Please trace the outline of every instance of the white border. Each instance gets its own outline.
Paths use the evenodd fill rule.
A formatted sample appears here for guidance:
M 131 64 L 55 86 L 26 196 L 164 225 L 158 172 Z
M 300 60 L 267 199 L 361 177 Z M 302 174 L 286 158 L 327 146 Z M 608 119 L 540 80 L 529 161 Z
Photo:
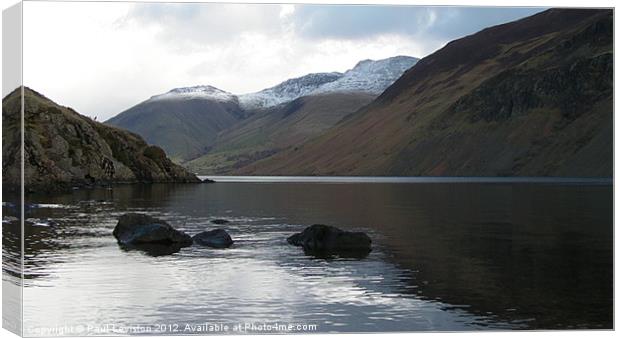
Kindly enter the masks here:
M 526 0 L 516 1 L 508 0 L 504 1 L 480 0 L 471 1 L 457 0 L 389 0 L 385 1 L 373 0 L 336 0 L 309 0 L 305 1 L 295 0 L 278 1 L 268 0 L 247 0 L 233 1 L 229 0 L 211 1 L 153 0 L 149 1 L 143 0 L 136 0 L 136 2 L 189 2 L 260 3 L 299 3 L 336 4 L 376 4 L 387 5 L 391 4 L 429 6 L 495 6 L 518 7 L 606 7 L 610 8 L 615 7 L 615 1 L 595 0 L 584 1 L 568 0 Z M 514 332 L 470 332 L 448 333 L 377 333 L 384 337 L 413 337 L 423 335 L 427 337 L 445 337 L 457 335 L 464 338 L 481 336 L 514 337 L 534 336 L 543 337 L 582 337 L 585 333 L 589 337 L 604 337 L 615 335 L 614 331 L 524 331 Z M 332 337 L 344 337 L 359 338 L 367 336 L 367 334 L 312 334 L 312 337 L 323 338 Z M 617 89 L 616 85 L 614 87 L 614 130 L 618 130 L 619 123 L 615 116 L 619 103 L 615 100 Z M 618 68 L 617 56 L 614 49 L 614 85 L 616 84 Z M 3 10 L 18 2 L 10 0 L 0 0 Z M 618 207 L 617 191 L 614 186 L 614 215 Z M 4 336 L 18 337 L 3 328 L 0 333 Z M 620 151 L 616 145 L 614 132 L 614 161 Z M 615 28 L 615 12 L 614 14 L 614 46 L 617 45 L 618 39 Z M 617 263 L 617 253 L 614 246 L 614 271 L 616 271 Z M 619 285 L 614 272 L 614 292 Z M 614 311 L 614 324 L 618 322 L 618 312 Z M 281 337 L 281 335 L 261 335 L 255 337 Z M 614 177 L 618 176 L 618 169 L 614 164 Z M 617 243 L 617 233 L 614 231 L 614 243 Z M 118 0 L 105 0 L 111 2 L 126 2 Z M 614 310 L 616 303 L 615 291 L 614 293 Z M 614 229 L 617 221 L 614 217 Z M 96 2 L 96 0 L 82 0 Z M 165 338 L 169 336 L 159 336 L 158 337 Z M 242 336 L 229 336 L 233 338 Z M 178 338 L 178 336 L 170 336 L 171 337 Z

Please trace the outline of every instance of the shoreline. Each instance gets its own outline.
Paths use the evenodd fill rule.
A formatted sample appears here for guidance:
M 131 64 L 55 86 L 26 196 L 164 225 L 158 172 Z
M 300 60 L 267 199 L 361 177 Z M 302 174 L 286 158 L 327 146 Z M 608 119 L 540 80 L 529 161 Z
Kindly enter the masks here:
M 568 184 L 601 185 L 613 185 L 614 181 L 613 178 L 551 177 L 440 177 L 424 177 L 418 176 L 414 177 L 392 176 L 228 176 L 206 175 L 196 175 L 201 180 L 209 179 L 217 183 L 402 183 L 406 184 L 419 183 L 486 183 L 490 184 L 513 183 L 542 184 Z

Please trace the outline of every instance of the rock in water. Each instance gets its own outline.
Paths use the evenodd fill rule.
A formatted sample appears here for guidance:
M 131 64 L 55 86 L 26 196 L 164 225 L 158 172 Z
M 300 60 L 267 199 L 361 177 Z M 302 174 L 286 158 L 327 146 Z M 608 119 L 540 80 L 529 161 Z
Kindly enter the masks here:
M 290 244 L 303 247 L 305 252 L 316 256 L 329 256 L 334 255 L 350 257 L 365 257 L 371 250 L 371 240 L 368 235 L 362 232 L 353 232 L 345 231 L 335 227 L 321 224 L 316 224 L 306 228 L 303 232 L 292 235 L 287 240 Z
M 211 223 L 217 224 L 219 225 L 228 224 L 231 222 L 225 219 L 215 219 L 210 221 L 212 222 Z
M 170 244 L 146 243 L 141 244 L 129 245 L 120 245 L 120 247 L 123 251 L 127 251 L 138 250 L 150 256 L 156 257 L 170 255 L 179 252 L 182 248 L 188 245 L 182 245 L 178 243 Z
M 221 229 L 214 229 L 214 230 L 202 232 L 192 237 L 194 243 L 205 246 L 216 248 L 227 248 L 229 247 L 234 243 L 230 236 L 225 230 Z
M 136 246 L 146 244 L 151 244 L 166 245 L 182 247 L 190 246 L 193 243 L 191 237 L 183 232 L 174 229 L 171 225 L 164 221 L 144 214 L 129 213 L 121 216 L 113 232 L 113 234 L 121 245 Z

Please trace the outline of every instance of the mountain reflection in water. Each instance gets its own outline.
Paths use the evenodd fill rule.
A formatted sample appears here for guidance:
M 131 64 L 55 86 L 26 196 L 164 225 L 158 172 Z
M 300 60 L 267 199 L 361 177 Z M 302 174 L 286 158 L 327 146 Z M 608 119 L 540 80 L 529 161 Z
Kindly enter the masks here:
M 613 257 L 612 188 L 611 184 L 541 182 L 531 183 L 506 181 L 497 183 L 336 183 L 296 182 L 292 183 L 254 182 L 193 185 L 133 185 L 75 191 L 70 194 L 53 196 L 27 195 L 27 203 L 35 204 L 26 211 L 25 244 L 24 328 L 32 328 L 59 325 L 163 323 L 186 324 L 256 322 L 272 321 L 317 324 L 319 332 L 352 332 L 534 328 L 612 328 L 613 303 Z M 230 249 L 220 250 L 198 247 L 181 248 L 171 255 L 150 255 L 145 251 L 120 249 L 111 233 L 119 216 L 126 212 L 144 212 L 163 219 L 191 235 L 217 227 L 225 228 L 236 242 Z M 285 238 L 313 223 L 331 224 L 345 229 L 366 231 L 373 240 L 373 251 L 365 259 L 345 258 L 321 259 L 305 255 L 301 249 L 287 244 Z M 18 248 L 16 220 L 3 221 L 5 255 Z M 5 260 L 3 283 L 15 282 L 8 264 Z M 230 224 L 216 225 L 209 222 L 216 218 L 231 220 Z M 10 215 L 10 205 L 3 204 L 4 215 Z

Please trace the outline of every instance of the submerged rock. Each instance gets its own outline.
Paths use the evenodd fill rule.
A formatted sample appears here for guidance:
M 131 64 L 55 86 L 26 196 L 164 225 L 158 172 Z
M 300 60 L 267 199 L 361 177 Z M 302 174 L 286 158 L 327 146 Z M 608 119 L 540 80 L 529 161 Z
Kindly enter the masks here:
M 29 224 L 30 226 L 41 227 L 53 227 L 58 226 L 57 222 L 51 219 L 43 219 L 29 218 L 25 220 L 26 224 Z
M 221 229 L 214 229 L 214 230 L 202 232 L 192 237 L 195 244 L 217 248 L 227 248 L 229 247 L 234 243 L 230 236 L 225 230 Z
M 231 222 L 225 219 L 214 219 L 209 222 L 220 225 L 228 224 Z
M 2 219 L 2 223 L 6 223 L 17 222 L 19 221 L 19 218 L 11 216 L 4 216 Z
M 321 224 L 315 224 L 305 229 L 300 233 L 294 234 L 287 239 L 287 243 L 297 246 L 301 246 L 307 254 L 309 254 L 320 257 L 328 257 L 334 255 L 346 257 L 366 257 L 371 250 L 371 240 L 368 235 L 362 232 L 355 232 L 345 231 L 335 227 Z
M 149 256 L 153 256 L 154 257 L 170 255 L 180 251 L 182 248 L 187 246 L 180 243 L 167 244 L 149 243 L 142 243 L 140 244 L 120 245 L 120 248 L 125 251 L 129 251 L 136 250 L 140 251 Z
M 121 216 L 113 232 L 113 234 L 121 245 L 134 246 L 139 249 L 139 245 L 147 244 L 151 245 L 155 244 L 165 246 L 184 247 L 189 246 L 193 243 L 191 237 L 183 232 L 174 229 L 171 225 L 164 221 L 144 214 L 133 213 L 129 213 Z

